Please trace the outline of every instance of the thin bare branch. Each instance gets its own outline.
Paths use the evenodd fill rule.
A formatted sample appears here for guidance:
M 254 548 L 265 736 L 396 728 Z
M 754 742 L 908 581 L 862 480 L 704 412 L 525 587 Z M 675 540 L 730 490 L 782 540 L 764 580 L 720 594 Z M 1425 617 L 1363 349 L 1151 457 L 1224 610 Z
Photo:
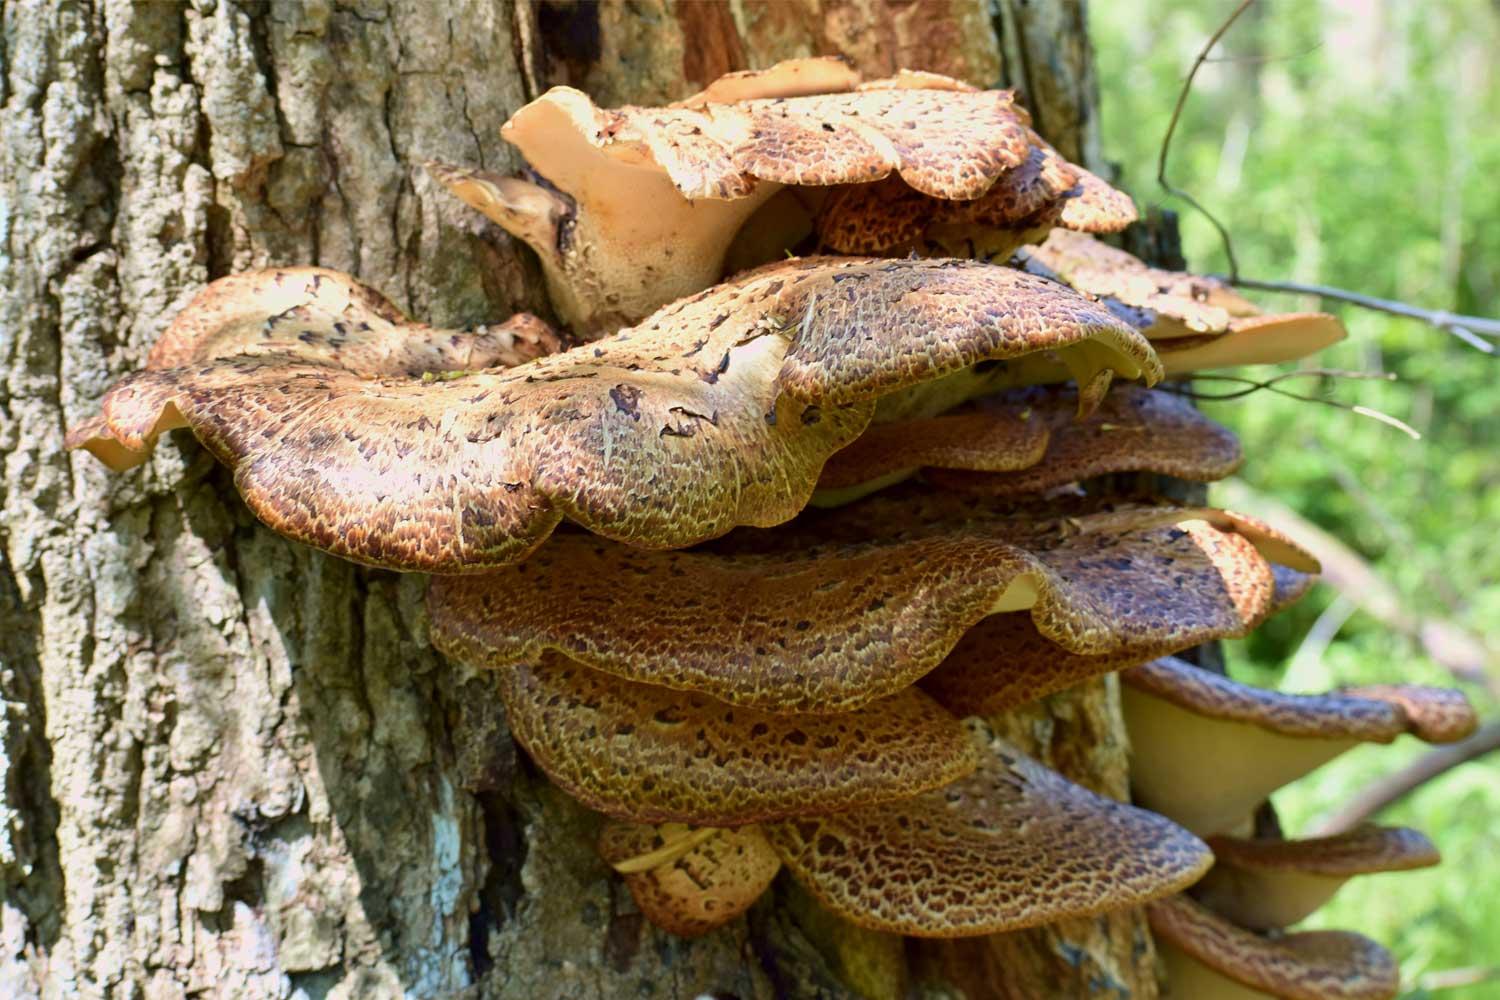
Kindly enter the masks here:
M 1466 740 L 1429 751 L 1408 765 L 1369 784 L 1338 809 L 1320 819 L 1306 835 L 1312 837 L 1335 835 L 1352 829 L 1432 780 L 1458 766 L 1500 749 L 1500 719 L 1484 724 Z
M 1221 393 L 1206 393 L 1190 388 L 1184 383 L 1168 383 L 1160 388 L 1197 401 L 1222 401 L 1238 399 L 1260 391 L 1265 391 L 1300 401 L 1316 403 L 1347 411 L 1376 420 L 1400 431 L 1414 440 L 1421 440 L 1421 433 L 1396 417 L 1362 405 L 1346 403 L 1338 400 L 1295 392 L 1282 387 L 1278 384 L 1289 379 L 1307 377 L 1394 380 L 1396 375 L 1389 373 L 1368 373 L 1331 369 L 1312 369 L 1282 374 L 1266 380 L 1257 380 L 1236 376 L 1199 374 L 1194 376 L 1195 380 L 1213 380 L 1235 382 L 1245 385 L 1244 389 Z
M 1415 983 L 1416 989 L 1423 992 L 1433 992 L 1470 986 L 1500 980 L 1500 966 L 1487 967 L 1483 966 L 1477 966 L 1442 970 L 1426 973 L 1418 977 Z
M 1171 141 L 1198 71 L 1209 57 L 1210 53 L 1233 24 L 1257 0 L 1243 0 L 1213 34 L 1195 59 L 1184 81 L 1160 147 L 1157 180 L 1161 187 L 1168 193 L 1186 201 L 1206 217 L 1217 230 L 1222 240 L 1231 275 L 1238 275 L 1237 263 L 1228 231 L 1218 219 L 1189 193 L 1172 185 L 1167 178 L 1167 164 Z
M 1272 292 L 1312 295 L 1388 314 L 1417 320 L 1453 334 L 1471 345 L 1489 354 L 1497 353 L 1497 346 L 1481 338 L 1487 337 L 1500 338 L 1500 320 L 1452 313 L 1447 311 L 1424 309 L 1399 302 L 1366 295 L 1328 286 L 1295 282 L 1265 281 L 1246 278 L 1232 273 L 1223 279 L 1239 287 Z

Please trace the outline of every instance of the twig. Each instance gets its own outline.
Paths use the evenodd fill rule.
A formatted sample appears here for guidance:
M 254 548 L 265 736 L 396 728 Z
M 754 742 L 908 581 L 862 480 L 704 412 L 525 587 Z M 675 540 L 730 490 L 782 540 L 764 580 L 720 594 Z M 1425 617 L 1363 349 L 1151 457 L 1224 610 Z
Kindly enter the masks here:
M 1328 286 L 1295 282 L 1263 281 L 1245 278 L 1232 273 L 1222 279 L 1240 287 L 1273 292 L 1313 295 L 1358 306 L 1367 309 L 1421 321 L 1452 334 L 1488 354 L 1497 353 L 1497 346 L 1481 338 L 1486 337 L 1500 338 L 1500 320 L 1426 309 Z
M 1243 0 L 1211 37 L 1199 53 L 1184 81 L 1163 139 L 1159 154 L 1157 181 L 1165 191 L 1186 201 L 1206 217 L 1217 230 L 1222 240 L 1231 275 L 1238 276 L 1238 268 L 1228 231 L 1215 216 L 1189 193 L 1172 185 L 1167 178 L 1166 168 L 1171 141 L 1198 71 L 1208 58 L 1209 54 L 1237 19 L 1253 4 L 1256 0 Z
M 1430 751 L 1408 765 L 1369 784 L 1338 809 L 1319 820 L 1306 835 L 1312 837 L 1334 835 L 1351 829 L 1375 815 L 1421 786 L 1453 768 L 1500 749 L 1500 719 L 1485 724 L 1464 741 Z
M 1291 391 L 1277 384 L 1288 379 L 1310 377 L 1394 380 L 1394 373 L 1368 373 L 1330 369 L 1309 369 L 1283 374 L 1264 380 L 1255 380 L 1237 376 L 1196 374 L 1194 379 L 1239 382 L 1248 388 L 1225 393 L 1204 393 L 1177 383 L 1160 387 L 1186 398 L 1202 401 L 1221 401 L 1238 399 L 1258 391 L 1266 391 L 1300 401 L 1316 403 L 1347 411 L 1376 420 L 1403 432 L 1414 440 L 1421 440 L 1422 435 L 1409 425 L 1395 417 L 1369 407 Z
M 1429 992 L 1465 987 L 1500 980 L 1500 966 L 1491 967 L 1476 966 L 1442 970 L 1423 974 L 1417 978 L 1415 985 L 1418 991 Z

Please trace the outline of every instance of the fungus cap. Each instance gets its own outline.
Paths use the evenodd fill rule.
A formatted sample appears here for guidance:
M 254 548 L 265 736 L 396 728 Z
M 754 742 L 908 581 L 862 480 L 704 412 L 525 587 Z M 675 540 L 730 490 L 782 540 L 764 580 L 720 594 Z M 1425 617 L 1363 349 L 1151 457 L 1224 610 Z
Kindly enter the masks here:
M 990 716 L 1078 685 L 1093 677 L 1135 666 L 1207 642 L 1246 636 L 1270 615 L 1299 599 L 1316 579 L 1315 575 L 1273 564 L 1274 588 L 1271 600 L 1257 611 L 1208 615 L 1189 623 L 1194 627 L 1167 640 L 1133 642 L 1103 655 L 1072 652 L 1044 637 L 1026 613 L 1007 613 L 987 617 L 968 630 L 938 667 L 921 679 L 920 686 L 956 716 Z
M 399 343 L 408 354 L 407 332 L 443 365 L 473 361 L 471 335 L 391 322 L 371 312 L 352 325 L 350 308 L 330 313 L 314 287 L 296 308 L 279 298 L 261 313 L 266 328 L 279 328 L 277 342 L 247 354 L 129 375 L 105 395 L 103 420 L 80 429 L 69 443 L 75 447 L 106 439 L 123 451 L 144 453 L 164 429 L 186 424 L 219 459 L 235 469 L 237 486 L 256 515 L 283 534 L 354 560 L 399 569 L 454 573 L 480 570 L 525 558 L 564 517 L 610 537 L 657 548 L 690 545 L 741 524 L 772 525 L 788 519 L 806 504 L 825 457 L 853 439 L 869 420 L 874 396 L 984 360 L 1043 350 L 1087 350 L 1128 374 L 1157 372 L 1148 344 L 1102 310 L 1071 293 L 1004 269 L 975 264 L 826 258 L 781 262 L 663 309 L 635 329 L 518 367 L 375 378 L 346 364 L 356 345 Z M 179 322 L 196 326 L 207 343 L 220 309 L 206 292 Z M 235 332 L 255 329 L 255 309 L 239 309 L 231 320 Z M 242 279 L 272 283 L 282 271 Z M 515 320 L 501 338 L 513 348 Z M 857 285 L 857 305 L 845 295 Z
M 1362 742 L 1389 742 L 1405 732 L 1457 740 L 1473 729 L 1473 710 L 1459 692 L 1411 686 L 1375 697 L 1343 692 L 1320 695 L 1293 695 L 1253 688 L 1167 657 L 1122 672 L 1122 705 L 1132 744 L 1132 785 L 1135 801 L 1172 818 L 1200 835 L 1239 832 L 1252 812 L 1271 792 Z M 1445 721 L 1429 728 L 1423 721 L 1435 718 Z
M 601 829 L 598 844 L 602 858 L 622 872 L 626 885 L 640 910 L 655 925 L 681 937 L 697 937 L 731 921 L 749 908 L 771 883 L 781 866 L 781 860 L 755 825 L 736 829 L 695 829 L 676 824 L 653 826 L 609 821 Z M 673 855 L 646 868 L 631 865 L 633 860 L 658 854 L 665 849 Z
M 558 337 L 544 322 L 528 314 L 518 314 L 503 323 L 460 332 L 414 323 L 378 291 L 345 274 L 321 268 L 299 267 L 248 272 L 217 280 L 201 291 L 164 331 L 148 357 L 147 370 L 169 369 L 232 356 L 280 357 L 352 371 L 363 377 L 420 376 L 448 371 L 520 365 L 559 349 Z M 114 471 L 123 471 L 144 462 L 157 435 L 185 424 L 175 406 L 167 405 L 159 411 L 138 440 L 121 441 L 102 414 L 79 424 L 67 435 L 67 447 L 87 449 Z
M 857 88 L 858 76 L 831 61 L 805 59 L 723 78 L 674 107 L 601 109 L 578 90 L 557 86 L 519 110 L 501 130 L 545 183 L 535 183 L 437 164 L 434 178 L 538 251 L 558 311 L 578 332 L 589 333 L 637 320 L 668 301 L 710 285 L 720 277 L 726 249 L 747 218 L 786 184 L 817 186 L 875 181 L 897 172 L 914 187 L 941 198 L 974 198 L 1028 155 L 1026 120 L 1009 91 L 978 91 L 936 74 L 909 74 Z
M 1168 376 L 1178 376 L 1196 371 L 1256 364 L 1272 364 L 1306 358 L 1342 340 L 1348 335 L 1341 322 L 1332 315 L 1320 313 L 1298 313 L 1260 316 L 1230 320 L 1226 333 L 1210 336 L 1159 340 L 1156 345 L 1163 366 Z
M 845 711 L 900 690 L 937 665 L 972 625 L 997 612 L 1027 610 L 1040 635 L 1074 653 L 1104 654 L 1145 644 L 1182 648 L 1207 632 L 1235 632 L 1262 615 L 1274 597 L 1275 573 L 1244 522 L 1207 523 L 1219 512 L 1166 506 L 1058 514 L 1050 505 L 1005 510 L 920 494 L 873 498 L 836 512 L 814 512 L 771 533 L 739 532 L 692 552 L 645 552 L 576 534 L 560 535 L 526 562 L 486 576 L 434 579 L 428 597 L 432 642 L 448 656 L 476 666 L 503 668 L 556 652 L 623 678 L 707 694 L 727 702 L 774 712 Z
M 1021 265 L 1035 273 L 1064 282 L 1077 290 L 1133 310 L 1144 310 L 1149 314 L 1143 328 L 1152 340 L 1224 333 L 1233 318 L 1258 316 L 1260 310 L 1219 279 L 1151 267 L 1132 255 L 1082 233 L 1054 228 L 1040 245 L 1026 248 Z
M 500 686 L 512 734 L 556 784 L 587 806 L 618 819 L 644 823 L 675 822 L 734 827 L 776 818 L 850 808 L 911 796 L 973 771 L 974 751 L 959 721 L 913 687 L 849 713 L 785 716 L 728 705 L 708 697 L 620 679 L 556 656 L 547 656 L 534 665 L 519 664 L 500 672 Z
M 1191 890 L 1194 899 L 1241 927 L 1257 930 L 1279 929 L 1299 922 L 1326 903 L 1350 877 L 1428 867 L 1440 862 L 1439 852 L 1428 837 L 1412 829 L 1366 825 L 1338 835 L 1304 840 L 1261 839 L 1218 836 L 1207 838 L 1216 858 L 1213 869 Z
M 793 875 L 830 910 L 862 927 L 916 936 L 947 937 L 994 933 L 1134 906 L 1179 890 L 1198 878 L 1212 861 L 1205 844 L 1164 818 L 1094 794 L 1031 760 L 975 722 L 970 725 L 981 754 L 978 771 L 943 788 L 891 804 L 830 815 L 810 816 L 766 825 L 763 830 Z
M 1258 997 L 1273 997 L 1285 1000 L 1392 1000 L 1400 986 L 1397 966 L 1388 951 L 1369 939 L 1346 931 L 1312 931 L 1268 939 L 1234 925 L 1183 895 L 1146 904 L 1147 917 L 1167 970 L 1168 996 L 1185 1000 L 1247 1000 Z
M 1046 426 L 1048 435 L 1044 455 L 1036 462 L 1007 470 L 982 467 L 978 461 L 927 461 L 926 479 L 940 490 L 995 496 L 1037 493 L 1088 478 L 1122 472 L 1147 472 L 1195 481 L 1215 481 L 1235 473 L 1244 458 L 1242 448 L 1233 433 L 1203 415 L 1186 398 L 1171 392 L 1128 385 L 1115 388 L 1086 420 L 1075 419 L 1076 389 L 1061 387 L 1039 387 L 1005 393 L 981 411 L 997 421 L 1016 419 L 1017 411 Z M 862 441 L 885 428 L 879 424 L 833 457 L 829 465 L 860 446 Z M 936 454 L 943 443 L 939 437 L 928 446 Z M 973 447 L 977 450 L 985 439 L 976 438 Z

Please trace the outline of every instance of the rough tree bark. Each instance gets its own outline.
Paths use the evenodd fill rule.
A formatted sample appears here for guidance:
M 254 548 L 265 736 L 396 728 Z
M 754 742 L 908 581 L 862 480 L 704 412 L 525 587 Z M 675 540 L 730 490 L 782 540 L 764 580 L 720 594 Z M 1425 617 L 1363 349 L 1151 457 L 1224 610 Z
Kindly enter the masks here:
M 1043 129 L 1068 155 L 1097 161 L 1092 70 L 1080 3 L 1066 0 L 826 0 L 511 4 L 502 0 L 298 0 L 132 4 L 123 0 L 0 0 L 0 274 L 0 436 L 4 452 L 0 562 L 0 994 L 9 997 L 351 997 L 898 996 L 1155 995 L 1150 943 L 1133 913 L 960 945 L 919 945 L 856 931 L 822 915 L 785 884 L 735 926 L 691 943 L 654 932 L 591 850 L 592 819 L 517 758 L 489 683 L 442 661 L 426 644 L 421 578 L 364 570 L 284 541 L 256 524 L 206 453 L 178 435 L 142 471 L 114 478 L 88 457 L 62 452 L 63 428 L 91 414 L 108 381 L 139 365 L 164 323 L 207 281 L 240 268 L 316 263 L 357 273 L 427 321 L 462 325 L 547 306 L 534 262 L 501 232 L 435 188 L 417 165 L 427 156 L 504 170 L 516 165 L 498 130 L 510 112 L 554 82 L 586 87 L 603 103 L 675 99 L 723 72 L 813 53 L 843 53 L 871 75 L 910 65 L 1024 89 Z M 1123 737 L 1110 684 L 1101 683 L 1002 720 L 1012 735 L 1077 779 L 1118 795 L 1124 791 Z

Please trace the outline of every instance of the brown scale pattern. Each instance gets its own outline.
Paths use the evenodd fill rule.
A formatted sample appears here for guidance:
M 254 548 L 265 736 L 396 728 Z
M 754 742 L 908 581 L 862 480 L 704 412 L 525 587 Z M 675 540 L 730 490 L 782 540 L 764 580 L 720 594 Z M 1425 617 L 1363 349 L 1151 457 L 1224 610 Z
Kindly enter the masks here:
M 1378 944 L 1357 934 L 1341 931 L 1313 931 L 1268 938 L 1235 926 L 1189 898 L 1178 896 L 1146 905 L 1148 921 L 1155 934 L 1203 964 L 1240 983 L 1286 1000 L 1385 1000 L 1396 995 L 1399 983 L 1398 970 L 1390 954 Z
M 945 360 L 950 368 L 1099 337 L 1149 352 L 1148 346 L 1078 297 L 1059 290 L 1034 298 L 1006 269 L 841 259 L 783 261 L 674 304 L 614 337 L 510 369 L 453 372 L 438 378 L 371 378 L 343 366 L 348 344 L 329 345 L 327 314 L 300 307 L 262 314 L 287 347 L 128 376 L 102 402 L 107 426 L 80 429 L 74 447 L 105 432 L 124 449 L 143 454 L 163 429 L 186 425 L 236 473 L 236 483 L 255 513 L 283 534 L 352 559 L 407 571 L 470 572 L 524 558 L 565 516 L 604 535 L 658 548 L 691 544 L 743 524 L 772 525 L 804 507 L 825 458 L 857 436 L 871 417 L 866 397 L 909 380 L 947 374 L 942 359 L 920 368 L 908 360 L 930 352 L 922 343 L 902 343 L 901 336 L 963 341 Z M 454 347 L 422 363 L 452 363 L 477 357 L 464 335 L 411 326 L 420 342 Z M 868 295 L 867 311 L 822 308 L 845 279 Z M 849 337 L 869 321 L 885 324 L 879 337 Z M 780 385 L 790 378 L 811 406 L 785 396 Z M 254 329 L 253 310 L 235 316 L 236 329 Z M 402 327 L 368 325 L 389 340 Z M 965 310 L 960 300 L 972 294 L 986 302 Z M 258 272 L 264 284 L 284 272 Z
M 561 96 L 578 107 L 569 116 L 588 142 L 623 160 L 645 149 L 686 199 L 747 197 L 758 180 L 791 185 L 823 186 L 877 181 L 895 172 L 912 188 L 939 199 L 972 199 L 984 193 L 1001 176 L 1024 162 L 1029 150 L 1029 130 L 1012 92 L 963 90 L 944 85 L 947 79 L 930 73 L 923 78 L 908 77 L 905 85 L 830 93 L 658 108 L 624 107 L 610 111 L 584 104 L 574 91 Z M 523 107 L 505 128 L 513 134 L 524 125 L 531 110 Z M 536 103 L 554 101 L 552 91 Z
M 623 874 L 623 878 L 640 911 L 656 926 L 683 937 L 697 937 L 727 923 L 748 909 L 770 884 L 781 867 L 781 860 L 757 826 L 718 830 L 712 838 L 671 861 L 645 872 Z M 602 858 L 612 864 L 661 848 L 664 843 L 659 827 L 610 821 L 600 830 L 599 847 Z
M 1259 310 L 1224 283 L 1216 279 L 1150 267 L 1133 255 L 1085 235 L 1065 229 L 1053 229 L 1040 245 L 1026 249 L 1027 264 L 1088 294 L 1151 313 L 1147 337 L 1221 333 L 1228 329 L 1232 318 L 1258 315 Z
M 559 350 L 559 338 L 544 322 L 529 314 L 518 314 L 503 323 L 467 331 L 443 330 L 412 322 L 376 290 L 347 275 L 321 268 L 301 267 L 250 272 L 218 280 L 199 293 L 164 332 L 149 355 L 146 369 L 166 369 L 236 355 L 280 356 L 346 369 L 363 376 L 412 376 L 461 369 L 515 366 Z M 147 457 L 146 450 L 129 448 L 117 439 L 102 413 L 69 430 L 68 448 L 86 448 L 117 471 L 137 465 Z
M 831 456 L 818 479 L 818 489 L 837 489 L 866 483 L 897 472 L 925 466 L 996 471 L 1023 469 L 1040 462 L 1047 450 L 1051 422 L 1036 411 L 1028 401 L 1007 395 L 982 400 L 971 410 L 920 420 L 872 425 L 855 442 Z M 1076 408 L 1076 394 L 1068 403 L 1070 417 Z
M 1265 730 L 1291 736 L 1357 740 L 1364 742 L 1389 742 L 1404 733 L 1412 733 L 1432 743 L 1461 739 L 1475 728 L 1475 714 L 1461 691 L 1406 685 L 1309 695 L 1287 694 L 1243 685 L 1168 656 L 1121 672 L 1122 681 L 1139 690 L 1206 717 L 1253 724 Z
M 794 876 L 831 910 L 861 926 L 907 935 L 945 937 L 995 933 L 1137 905 L 1190 885 L 1212 862 L 1204 843 L 1163 817 L 1093 794 L 1037 764 L 974 723 L 974 733 L 981 750 L 980 766 L 972 775 L 940 789 L 888 805 L 831 815 L 800 818 L 766 825 L 763 830 Z
M 1428 836 L 1410 828 L 1364 825 L 1352 830 L 1327 837 L 1292 840 L 1255 839 L 1220 835 L 1206 838 L 1215 855 L 1216 863 L 1257 871 L 1288 871 L 1327 876 L 1347 876 L 1414 869 L 1439 864 L 1440 854 Z
M 1131 667 L 1207 642 L 1247 635 L 1266 618 L 1304 594 L 1317 577 L 1276 564 L 1274 597 L 1260 614 L 1242 616 L 1226 604 L 1215 617 L 1191 623 L 1193 627 L 1171 641 L 1129 644 L 1109 654 L 1091 655 L 1071 652 L 1043 636 L 1024 612 L 989 616 L 967 631 L 942 663 L 919 681 L 922 688 L 953 713 L 960 716 L 989 716 L 1073 687 L 1093 677 Z
M 1013 270 L 969 260 L 880 260 L 808 257 L 802 267 L 840 269 L 811 283 L 798 299 L 806 311 L 786 310 L 783 316 L 800 327 L 787 353 L 779 384 L 792 398 L 826 405 L 871 398 L 960 371 L 981 361 L 1011 358 L 1090 340 L 1115 355 L 1111 367 L 1129 378 L 1142 377 L 1149 384 L 1158 381 L 1162 371 L 1147 341 L 1099 305 L 1075 294 L 1062 294 L 1058 284 Z M 852 331 L 859 331 L 858 340 L 851 344 Z
M 979 466 L 954 464 L 926 471 L 926 479 L 942 490 L 997 496 L 1037 493 L 1083 479 L 1120 472 L 1143 471 L 1197 481 L 1216 481 L 1234 473 L 1244 457 L 1236 436 L 1200 413 L 1187 399 L 1170 392 L 1128 385 L 1116 387 L 1087 420 L 1076 420 L 1077 396 L 1072 388 L 1050 387 L 1021 390 L 998 397 L 1004 406 L 989 410 L 998 418 L 1017 407 L 1026 407 L 1051 429 L 1042 461 L 1011 471 L 977 471 Z M 848 450 L 880 428 L 872 428 Z
M 1426 743 L 1452 743 L 1467 738 L 1478 726 L 1477 714 L 1465 695 L 1457 690 L 1410 685 L 1392 684 L 1366 686 L 1343 689 L 1340 693 L 1346 696 L 1382 701 L 1398 706 L 1406 716 L 1409 732 Z
M 932 197 L 895 178 L 871 184 L 848 185 L 835 189 L 819 208 L 813 225 L 821 243 L 840 253 L 890 253 L 921 246 L 930 227 L 1014 228 L 1019 232 L 1059 225 L 1090 232 L 1117 232 L 1138 218 L 1133 201 L 1083 168 L 1069 162 L 1032 131 L 1027 157 L 1018 167 L 1003 174 L 987 191 L 975 199 L 959 201 Z
M 1177 524 L 1208 512 L 1181 508 L 1138 508 L 1063 519 L 1041 507 L 1024 516 L 991 513 L 937 520 L 907 532 L 921 508 L 919 495 L 902 505 L 884 505 L 873 523 L 858 524 L 869 501 L 764 533 L 735 533 L 708 550 L 651 553 L 574 534 L 560 535 L 526 562 L 483 577 L 435 578 L 428 595 L 432 642 L 450 657 L 472 665 L 502 668 L 555 652 L 627 679 L 708 694 L 727 702 L 780 713 L 848 710 L 905 687 L 940 663 L 968 629 L 991 613 L 998 597 L 1016 580 L 1027 580 L 1037 593 L 1029 617 L 1038 634 L 1074 653 L 1100 655 L 1145 644 L 1182 648 L 1207 632 L 1238 632 L 1245 620 L 1258 620 L 1273 598 L 1273 569 L 1248 538 L 1231 529 Z M 821 543 L 818 536 L 838 530 L 849 533 Z
M 501 672 L 501 691 L 513 735 L 554 782 L 586 805 L 615 818 L 647 823 L 670 821 L 716 826 L 735 826 L 777 818 L 839 810 L 911 796 L 968 774 L 976 766 L 973 747 L 960 723 L 914 687 L 849 713 L 785 716 L 725 704 L 703 695 L 622 680 L 556 656 L 547 656 L 534 665 L 516 665 Z

